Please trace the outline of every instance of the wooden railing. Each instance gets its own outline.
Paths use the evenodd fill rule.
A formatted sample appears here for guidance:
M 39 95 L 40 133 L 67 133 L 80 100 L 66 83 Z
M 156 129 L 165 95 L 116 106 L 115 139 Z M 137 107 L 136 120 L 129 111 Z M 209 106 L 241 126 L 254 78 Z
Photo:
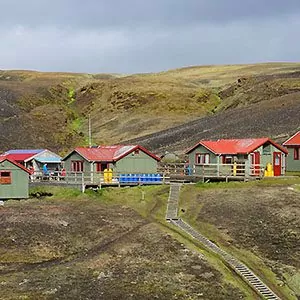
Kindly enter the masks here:
M 185 180 L 189 180 L 189 178 L 194 181 L 199 177 L 204 178 L 245 178 L 250 177 L 261 178 L 264 174 L 264 168 L 260 165 L 248 165 L 234 163 L 236 164 L 208 164 L 189 166 L 182 164 L 168 164 L 159 169 L 157 173 L 145 174 L 147 173 L 131 173 L 129 174 L 113 172 L 109 174 L 104 172 L 99 173 L 97 172 L 61 172 L 53 171 L 46 175 L 41 172 L 36 172 L 30 176 L 31 182 L 45 182 L 54 181 L 58 184 L 59 183 L 89 185 L 102 185 L 109 184 L 113 185 L 140 184 L 159 184 L 169 182 L 171 177 L 172 179 L 184 176 Z
M 65 173 L 54 171 L 56 172 L 49 172 L 49 174 L 44 174 L 41 172 L 34 172 L 30 177 L 31 182 L 45 182 L 54 181 L 58 183 L 75 184 L 96 185 L 107 184 L 146 184 L 157 184 L 164 183 L 169 178 L 163 173 L 131 173 L 129 174 L 112 172 L 110 173 L 100 172 L 102 173 L 94 172 L 65 172 Z
M 250 176 L 257 177 L 263 177 L 264 173 L 264 167 L 258 164 L 256 165 L 247 165 L 243 163 L 223 164 L 205 164 L 188 166 L 187 164 L 179 163 L 173 164 L 162 164 L 159 169 L 162 173 L 173 175 L 173 174 L 178 175 L 190 175 L 206 177 L 246 177 Z
M 241 164 L 235 163 L 237 164 L 206 164 L 195 166 L 195 174 L 200 175 L 206 177 L 215 177 L 213 176 L 220 177 L 247 177 L 251 176 L 256 177 L 262 177 L 264 174 L 264 170 L 263 166 L 259 165 L 249 165 Z

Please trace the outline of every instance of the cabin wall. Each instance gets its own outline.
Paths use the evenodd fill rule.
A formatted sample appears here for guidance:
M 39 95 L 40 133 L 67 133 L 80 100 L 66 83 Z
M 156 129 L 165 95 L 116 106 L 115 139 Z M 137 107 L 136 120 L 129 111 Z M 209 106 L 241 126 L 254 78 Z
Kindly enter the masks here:
M 206 148 L 201 145 L 200 145 L 188 154 L 189 160 L 189 166 L 193 168 L 194 168 L 195 175 L 196 174 L 201 174 L 203 173 L 203 169 L 202 165 L 197 164 L 196 161 L 196 155 L 199 154 L 209 154 L 209 164 L 217 164 L 219 160 L 219 156 L 217 156 Z
M 83 173 L 87 174 L 91 174 L 89 173 L 93 172 L 93 167 L 91 163 L 90 163 L 81 156 L 76 152 L 75 152 L 71 154 L 67 159 L 63 160 L 64 168 L 65 168 L 67 173 L 71 173 L 72 171 L 72 161 L 83 161 Z
M 0 199 L 21 199 L 28 198 L 29 196 L 29 174 L 15 165 L 8 161 L 3 161 L 5 162 L 0 163 L 0 170 L 3 171 L 10 171 L 11 173 L 11 184 L 0 184 Z
M 113 167 L 113 171 L 119 173 L 156 173 L 157 171 L 158 164 L 157 160 L 156 160 L 144 152 L 140 150 L 137 153 L 134 151 L 116 162 Z
M 296 172 L 296 171 L 300 172 L 300 160 L 295 160 L 294 157 L 294 147 L 288 146 L 287 148 L 289 153 L 287 157 L 287 171 L 291 171 Z M 299 145 L 298 148 L 300 147 Z
M 273 162 L 274 152 L 280 152 L 281 154 L 281 174 L 284 175 L 286 170 L 286 154 L 272 144 L 266 143 L 257 149 L 256 151 L 260 152 L 260 163 L 262 166 L 262 167 L 266 168 L 268 163 L 272 164 L 273 166 Z

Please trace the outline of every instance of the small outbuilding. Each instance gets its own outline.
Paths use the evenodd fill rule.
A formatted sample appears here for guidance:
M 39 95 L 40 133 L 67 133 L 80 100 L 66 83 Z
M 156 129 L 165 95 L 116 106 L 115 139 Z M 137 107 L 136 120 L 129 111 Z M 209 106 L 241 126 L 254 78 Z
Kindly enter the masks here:
M 20 164 L 10 159 L 5 156 L 0 156 L 0 199 L 23 199 L 29 197 L 29 179 L 30 171 Z
M 260 176 L 267 167 L 267 165 L 272 166 L 272 173 L 275 176 L 285 175 L 285 170 L 287 150 L 283 147 L 268 138 L 252 138 L 250 139 L 230 139 L 208 140 L 202 140 L 188 150 L 186 153 L 189 157 L 189 165 L 193 168 L 195 173 L 201 173 L 205 166 L 213 166 L 218 174 L 232 174 L 232 170 L 234 170 L 234 164 L 238 165 L 235 174 L 240 173 L 246 176 Z
M 143 147 L 139 145 L 115 145 L 113 146 L 104 146 L 82 147 L 76 148 L 65 157 L 62 160 L 67 173 L 84 173 L 86 176 L 103 173 L 104 169 L 111 169 L 114 174 L 129 173 L 133 174 L 142 173 L 157 173 L 158 162 L 160 158 Z
M 296 132 L 294 135 L 282 144 L 288 149 L 287 163 L 286 167 L 288 172 L 289 171 L 296 171 L 300 172 L 300 131 Z
M 47 149 L 18 149 L 14 150 L 10 150 L 5 153 L 6 157 L 13 160 L 29 169 L 32 169 L 37 176 L 42 174 L 43 166 L 47 163 L 47 167 L 50 173 L 58 169 L 61 169 L 61 157 L 55 153 Z

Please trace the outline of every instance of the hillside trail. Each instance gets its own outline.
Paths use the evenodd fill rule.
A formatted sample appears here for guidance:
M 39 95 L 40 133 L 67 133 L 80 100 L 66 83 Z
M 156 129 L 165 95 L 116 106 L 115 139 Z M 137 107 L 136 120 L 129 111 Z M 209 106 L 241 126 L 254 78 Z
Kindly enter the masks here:
M 178 216 L 178 207 L 180 191 L 182 184 L 180 183 L 171 183 L 170 188 L 167 209 L 166 216 L 166 220 L 172 224 L 176 226 L 199 242 L 211 251 L 215 253 L 238 275 L 253 289 L 264 299 L 273 300 L 281 300 L 281 298 L 274 292 L 251 270 L 247 266 L 231 255 L 220 248 L 212 242 L 207 238 L 198 232 L 191 226 L 180 218 Z

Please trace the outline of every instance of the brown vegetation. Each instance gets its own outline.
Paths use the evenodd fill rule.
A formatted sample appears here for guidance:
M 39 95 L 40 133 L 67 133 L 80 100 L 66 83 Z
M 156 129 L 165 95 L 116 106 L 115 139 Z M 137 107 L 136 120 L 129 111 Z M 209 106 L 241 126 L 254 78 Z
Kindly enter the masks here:
M 179 242 L 163 227 L 150 218 L 140 216 L 130 207 L 118 204 L 125 200 L 121 198 L 115 198 L 115 204 L 106 202 L 104 196 L 94 197 L 75 195 L 65 198 L 56 197 L 20 202 L 11 201 L 0 207 L 1 215 L 0 224 L 2 233 L 0 237 L 0 276 L 1 290 L 0 299 L 103 299 L 203 299 L 245 299 L 243 289 L 237 288 L 237 281 L 224 278 L 222 273 L 200 253 Z M 145 189 L 146 195 L 152 194 L 149 204 L 153 209 L 157 209 L 157 198 L 162 197 L 166 198 L 168 190 L 163 187 Z M 139 201 L 140 188 L 134 188 L 126 191 L 126 189 L 116 191 L 112 197 L 119 193 L 128 199 L 134 194 L 132 206 L 145 205 Z
M 291 290 L 286 295 L 288 299 L 296 299 L 295 295 L 300 296 L 299 278 L 300 262 L 299 244 L 300 236 L 300 207 L 299 179 L 297 185 L 278 181 L 278 186 L 275 182 L 248 183 L 233 183 L 228 185 L 214 184 L 209 189 L 209 184 L 196 187 L 186 187 L 182 195 L 181 207 L 186 211 L 181 215 L 190 221 L 203 233 L 219 245 L 238 257 L 251 268 L 256 271 L 267 281 L 272 278 L 268 269 L 275 273 L 277 284 L 274 280 L 269 283 L 276 289 L 281 286 Z
M 297 129 L 296 115 L 299 110 L 299 97 L 297 93 L 300 89 L 299 64 L 278 63 L 272 64 L 215 66 L 192 67 L 153 74 L 140 74 L 128 76 L 121 76 L 106 74 L 97 75 L 62 73 L 46 73 L 23 71 L 0 71 L 0 150 L 29 147 L 46 147 L 56 151 L 65 152 L 77 145 L 84 145 L 87 141 L 87 117 L 91 116 L 92 123 L 93 143 L 98 144 L 103 143 L 108 144 L 131 140 L 142 143 L 154 150 L 161 151 L 167 148 L 171 150 L 183 150 L 183 145 L 189 145 L 201 137 L 212 137 L 249 135 L 253 136 L 270 135 L 275 138 L 282 135 L 286 136 Z M 170 128 L 170 131 L 158 132 Z M 181 124 L 182 127 L 172 128 Z M 242 133 L 241 126 L 245 127 Z

